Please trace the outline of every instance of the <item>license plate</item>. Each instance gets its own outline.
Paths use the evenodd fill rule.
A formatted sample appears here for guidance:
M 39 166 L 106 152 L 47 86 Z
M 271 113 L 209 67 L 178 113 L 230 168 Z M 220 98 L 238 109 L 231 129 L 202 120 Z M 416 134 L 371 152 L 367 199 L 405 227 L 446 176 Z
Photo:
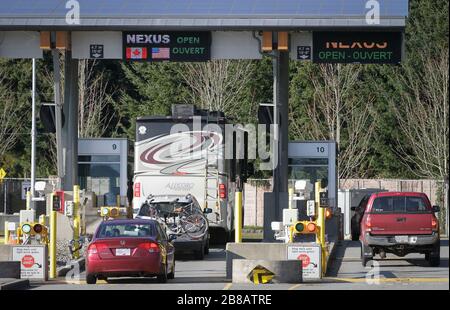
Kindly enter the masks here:
M 120 249 L 116 249 L 116 256 L 130 256 L 131 252 L 129 248 L 118 248 Z
M 398 243 L 408 243 L 409 241 L 409 240 L 408 236 L 395 236 L 395 241 Z

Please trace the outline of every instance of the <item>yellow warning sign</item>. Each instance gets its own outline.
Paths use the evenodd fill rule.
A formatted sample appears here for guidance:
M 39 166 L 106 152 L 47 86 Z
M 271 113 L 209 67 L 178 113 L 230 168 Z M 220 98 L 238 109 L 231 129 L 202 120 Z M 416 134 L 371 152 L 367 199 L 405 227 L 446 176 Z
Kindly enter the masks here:
M 260 265 L 258 265 L 248 274 L 247 278 L 252 282 L 255 284 L 263 284 L 270 283 L 273 278 L 274 278 L 275 274 L 266 268 Z
M 6 177 L 6 173 L 4 169 L 2 168 L 0 168 L 0 181 L 4 179 Z

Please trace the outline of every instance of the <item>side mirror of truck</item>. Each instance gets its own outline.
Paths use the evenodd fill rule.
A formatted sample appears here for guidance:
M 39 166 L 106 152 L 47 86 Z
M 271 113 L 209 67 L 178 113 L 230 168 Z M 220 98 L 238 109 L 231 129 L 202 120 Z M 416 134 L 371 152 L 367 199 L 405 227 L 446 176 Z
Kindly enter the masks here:
M 205 208 L 203 211 L 204 214 L 209 214 L 213 212 L 214 211 L 210 208 Z
M 438 206 L 433 206 L 432 209 L 434 213 L 440 212 L 440 207 Z
M 169 238 L 169 242 L 171 242 L 175 240 L 176 238 L 177 240 L 177 235 L 173 234 L 170 234 L 168 240 Z

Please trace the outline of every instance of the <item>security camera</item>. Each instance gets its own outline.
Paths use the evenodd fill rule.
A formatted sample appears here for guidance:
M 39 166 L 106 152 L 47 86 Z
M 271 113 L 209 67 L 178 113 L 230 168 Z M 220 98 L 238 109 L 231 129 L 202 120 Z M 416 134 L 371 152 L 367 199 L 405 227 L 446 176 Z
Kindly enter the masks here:
M 35 191 L 36 191 L 41 195 L 39 196 L 43 196 L 45 193 L 46 185 L 47 185 L 45 181 L 40 181 L 35 183 Z

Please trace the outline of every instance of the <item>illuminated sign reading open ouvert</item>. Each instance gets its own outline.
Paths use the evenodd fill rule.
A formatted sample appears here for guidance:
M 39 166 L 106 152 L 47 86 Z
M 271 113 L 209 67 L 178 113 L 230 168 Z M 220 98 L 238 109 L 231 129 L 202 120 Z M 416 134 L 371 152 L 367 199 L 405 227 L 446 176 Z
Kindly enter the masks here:
M 110 4 L 106 1 L 77 0 L 78 6 L 70 6 L 66 0 L 49 0 L 43 1 L 24 0 L 20 1 L 0 1 L 0 57 L 13 58 L 42 58 L 45 49 L 65 48 L 65 99 L 63 109 L 67 120 L 62 130 L 62 143 L 66 151 L 64 171 L 60 172 L 65 189 L 71 190 L 78 178 L 77 161 L 77 106 L 78 102 L 77 59 L 115 59 L 129 61 L 203 61 L 218 59 L 259 59 L 263 57 L 262 46 L 268 47 L 274 64 L 274 91 L 275 123 L 280 125 L 278 164 L 274 172 L 274 192 L 277 196 L 276 201 L 280 202 L 278 193 L 288 193 L 288 129 L 289 59 L 322 62 L 398 63 L 401 58 L 401 42 L 408 12 L 409 0 L 351 0 L 341 1 L 319 0 L 286 0 L 282 1 L 262 0 L 177 0 L 160 0 L 148 1 L 116 0 Z M 272 219 L 280 219 L 280 208 L 274 212 Z M 290 39 L 277 47 L 278 38 Z M 389 46 L 384 49 L 383 32 Z M 265 45 L 264 39 L 271 39 L 273 44 Z M 56 60 L 53 65 L 60 66 Z M 270 32 L 264 37 L 263 32 Z

